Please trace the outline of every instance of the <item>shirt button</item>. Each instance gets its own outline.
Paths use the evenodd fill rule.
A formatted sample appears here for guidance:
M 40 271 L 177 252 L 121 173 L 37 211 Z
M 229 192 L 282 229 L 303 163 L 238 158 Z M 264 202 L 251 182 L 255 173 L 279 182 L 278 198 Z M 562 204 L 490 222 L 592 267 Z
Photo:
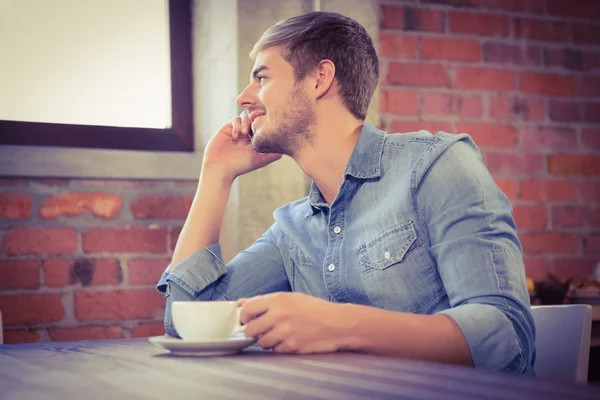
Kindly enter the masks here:
M 335 266 L 334 264 L 330 264 L 328 267 L 328 270 L 332 272 L 335 270 Z
M 334 233 L 335 233 L 337 234 L 341 232 L 341 228 L 338 226 L 337 225 L 334 229 Z
M 391 258 L 391 254 L 389 252 L 385 252 L 384 254 L 384 258 L 387 260 L 389 260 Z

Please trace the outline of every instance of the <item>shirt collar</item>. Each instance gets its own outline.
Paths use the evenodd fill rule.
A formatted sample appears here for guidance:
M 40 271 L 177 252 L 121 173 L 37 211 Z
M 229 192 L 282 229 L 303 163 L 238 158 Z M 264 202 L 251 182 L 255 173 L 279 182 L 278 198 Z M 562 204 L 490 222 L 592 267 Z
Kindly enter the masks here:
M 381 177 L 381 160 L 386 134 L 369 123 L 365 123 L 362 128 L 358 141 L 350 157 L 344 176 L 350 175 L 358 179 L 367 179 Z M 308 198 L 313 214 L 318 211 L 320 206 L 325 206 L 327 205 L 318 188 L 314 182 L 312 182 Z

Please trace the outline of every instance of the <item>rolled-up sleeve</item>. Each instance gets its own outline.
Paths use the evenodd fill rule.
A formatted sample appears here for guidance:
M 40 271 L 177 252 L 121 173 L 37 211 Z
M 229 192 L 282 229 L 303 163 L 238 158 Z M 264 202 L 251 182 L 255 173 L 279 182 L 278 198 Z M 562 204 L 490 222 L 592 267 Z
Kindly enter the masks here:
M 249 297 L 279 291 L 287 291 L 291 290 L 278 244 L 281 236 L 281 231 L 275 223 L 267 232 L 246 250 L 241 252 L 230 262 L 225 264 L 222 259 L 220 245 L 216 243 L 189 256 L 178 264 L 166 269 L 156 286 L 157 290 L 165 295 L 167 300 L 164 321 L 166 333 L 172 336 L 178 336 L 172 323 L 171 306 L 174 301 L 225 300 L 236 300 L 243 297 Z
M 449 299 L 450 308 L 439 312 L 453 319 L 461 329 L 470 349 L 474 365 L 479 368 L 531 374 L 535 355 L 535 329 L 531 314 L 521 247 L 512 215 L 512 208 L 508 199 L 495 183 L 482 161 L 479 152 L 469 138 L 465 138 L 453 144 L 423 171 L 415 191 L 415 200 L 420 214 L 427 225 L 430 239 L 430 251 L 437 263 L 439 274 Z

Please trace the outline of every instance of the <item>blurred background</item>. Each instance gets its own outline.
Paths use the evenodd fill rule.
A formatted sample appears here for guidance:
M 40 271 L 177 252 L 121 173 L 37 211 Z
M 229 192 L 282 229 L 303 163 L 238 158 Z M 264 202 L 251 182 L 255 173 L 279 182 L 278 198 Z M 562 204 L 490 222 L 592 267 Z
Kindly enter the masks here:
M 368 121 L 391 133 L 424 130 L 470 134 L 482 151 L 487 166 L 512 203 L 524 254 L 530 294 L 536 304 L 572 302 L 600 304 L 600 39 L 600 4 L 595 0 L 284 0 L 171 0 L 83 1 L 0 0 L 0 149 L 0 305 L 5 343 L 162 335 L 163 297 L 153 288 L 168 263 L 194 195 L 203 145 L 222 123 L 238 113 L 233 100 L 247 83 L 252 64 L 247 54 L 265 29 L 280 20 L 315 9 L 340 12 L 361 22 L 372 36 L 381 59 L 381 81 L 369 111 Z M 308 182 L 292 160 L 285 158 L 273 166 L 239 178 L 232 193 L 221 238 L 226 260 L 249 245 L 272 223 L 272 210 L 307 193 Z M 600 319 L 597 306 L 593 318 Z

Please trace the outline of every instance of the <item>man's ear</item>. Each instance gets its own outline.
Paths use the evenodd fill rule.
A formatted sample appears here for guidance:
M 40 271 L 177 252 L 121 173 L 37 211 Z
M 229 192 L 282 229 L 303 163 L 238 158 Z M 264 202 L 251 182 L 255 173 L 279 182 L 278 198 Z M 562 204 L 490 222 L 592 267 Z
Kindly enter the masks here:
M 316 98 L 320 98 L 328 92 L 332 86 L 335 78 L 335 64 L 331 60 L 325 59 L 320 62 L 314 70 L 315 84 L 314 91 L 315 89 Z

